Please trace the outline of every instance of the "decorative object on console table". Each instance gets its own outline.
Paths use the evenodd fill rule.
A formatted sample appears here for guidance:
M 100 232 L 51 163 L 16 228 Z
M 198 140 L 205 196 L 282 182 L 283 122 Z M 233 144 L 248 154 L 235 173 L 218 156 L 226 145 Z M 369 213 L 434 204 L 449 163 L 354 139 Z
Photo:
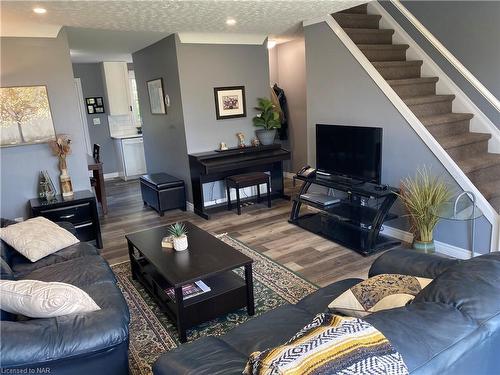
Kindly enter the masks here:
M 187 229 L 183 223 L 176 222 L 176 223 L 170 226 L 168 231 L 172 240 L 173 246 L 176 251 L 183 251 L 188 248 L 188 244 Z
M 230 87 L 218 87 L 214 88 L 216 115 L 216 120 L 235 118 L 246 117 L 246 111 L 245 86 L 232 86 Z
M 276 136 L 277 131 L 281 126 L 280 117 L 280 113 L 276 106 L 272 102 L 272 101 L 266 98 L 258 98 L 258 106 L 254 108 L 261 112 L 253 118 L 253 122 L 254 126 L 263 129 L 256 130 L 256 135 L 262 145 L 268 145 L 273 144 Z
M 147 85 L 150 104 L 151 114 L 167 114 L 166 109 L 164 92 L 163 79 L 159 78 L 153 80 L 147 81 Z
M 45 169 L 44 171 L 40 171 L 39 178 L 39 196 L 41 199 L 45 199 L 49 201 L 53 200 L 56 194 L 56 191 L 53 183 L 47 171 Z
M 418 170 L 414 178 L 408 177 L 401 181 L 400 191 L 399 196 L 404 205 L 411 224 L 411 230 L 414 235 L 413 249 L 427 252 L 434 252 L 435 249 L 433 237 L 433 231 L 440 218 L 435 213 L 443 204 L 451 198 L 451 194 L 449 189 L 443 181 L 437 176 L 432 176 L 428 168 L 424 167 Z
M 61 195 L 56 195 L 52 201 L 47 201 L 46 199 L 34 198 L 29 201 L 33 217 L 42 216 L 54 222 L 69 222 L 73 224 L 76 230 L 76 237 L 82 241 L 90 241 L 95 240 L 98 248 L 102 248 L 103 246 L 96 200 L 95 195 L 89 190 L 83 191 L 75 191 L 71 201 Z
M 49 144 L 53 152 L 59 159 L 59 168 L 61 173 L 60 178 L 61 189 L 63 197 L 69 197 L 73 195 L 72 185 L 70 175 L 69 177 L 68 170 L 66 160 L 67 155 L 69 155 L 71 151 L 70 144 L 71 144 L 71 140 L 68 135 L 60 134 L 62 135 L 57 135 L 56 140 L 50 141 Z
M 55 138 L 55 132 L 48 97 L 46 86 L 26 86 L 24 87 L 4 87 L 0 88 L 0 146 L 12 146 L 43 143 L 47 142 Z
M 244 143 L 245 139 L 244 134 L 240 132 L 236 133 L 236 135 L 238 139 L 238 146 L 239 148 L 243 148 L 246 147 L 245 142 Z

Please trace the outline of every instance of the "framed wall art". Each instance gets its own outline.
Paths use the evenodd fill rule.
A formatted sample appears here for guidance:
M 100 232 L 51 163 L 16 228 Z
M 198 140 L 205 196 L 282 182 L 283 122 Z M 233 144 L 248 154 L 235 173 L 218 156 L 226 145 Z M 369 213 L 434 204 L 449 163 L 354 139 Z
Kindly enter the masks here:
M 0 146 L 4 147 L 31 144 L 44 143 L 55 139 L 55 131 L 46 86 L 42 85 L 38 86 L 0 87 Z
M 101 114 L 105 113 L 103 101 L 103 97 L 90 97 L 85 99 L 85 102 L 88 114 L 93 114 L 97 113 Z
M 147 85 L 150 104 L 151 114 L 166 114 L 165 96 L 164 94 L 163 79 L 159 78 L 153 80 L 147 81 Z
M 242 117 L 246 117 L 245 86 L 232 86 L 230 87 L 218 87 L 214 88 L 216 115 L 217 120 Z

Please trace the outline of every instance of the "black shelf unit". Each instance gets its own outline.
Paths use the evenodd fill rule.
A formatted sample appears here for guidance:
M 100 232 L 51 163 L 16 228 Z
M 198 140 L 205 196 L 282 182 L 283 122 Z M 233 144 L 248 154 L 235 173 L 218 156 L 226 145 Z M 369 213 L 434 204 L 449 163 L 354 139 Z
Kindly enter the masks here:
M 344 181 L 313 177 L 309 178 L 298 175 L 294 178 L 303 182 L 300 191 L 293 201 L 289 222 L 315 233 L 358 252 L 363 255 L 370 255 L 377 251 L 384 250 L 399 245 L 400 242 L 379 233 L 384 222 L 399 217 L 389 211 L 396 199 L 398 190 L 392 187 L 388 187 L 383 190 L 375 184 L 370 183 L 356 184 L 351 185 Z M 318 185 L 346 193 L 346 198 L 337 203 L 325 206 L 300 198 L 302 194 L 306 194 L 312 185 Z M 299 215 L 302 204 L 316 208 L 318 212 Z M 377 205 L 370 205 L 374 200 Z

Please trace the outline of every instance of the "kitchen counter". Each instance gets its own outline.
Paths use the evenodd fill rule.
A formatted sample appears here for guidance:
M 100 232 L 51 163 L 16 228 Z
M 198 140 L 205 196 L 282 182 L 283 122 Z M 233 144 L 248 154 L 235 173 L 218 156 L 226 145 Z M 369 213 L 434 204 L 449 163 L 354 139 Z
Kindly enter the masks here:
M 113 139 L 119 140 L 121 139 L 125 139 L 136 138 L 143 137 L 143 134 L 131 134 L 127 135 L 115 135 L 110 137 Z

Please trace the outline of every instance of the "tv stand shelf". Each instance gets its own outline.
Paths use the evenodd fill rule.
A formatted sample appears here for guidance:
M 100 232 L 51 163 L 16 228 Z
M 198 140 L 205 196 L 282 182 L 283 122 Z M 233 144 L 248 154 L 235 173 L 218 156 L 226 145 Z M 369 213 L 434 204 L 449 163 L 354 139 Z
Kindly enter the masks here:
M 364 255 L 370 255 L 377 251 L 400 245 L 399 241 L 394 240 L 379 233 L 382 225 L 386 221 L 394 219 L 399 216 L 388 212 L 397 198 L 398 189 L 389 187 L 385 190 L 378 189 L 376 184 L 366 183 L 349 185 L 347 182 L 314 177 L 310 178 L 296 175 L 296 179 L 303 181 L 299 194 L 294 198 L 289 222 L 343 245 Z M 302 194 L 306 194 L 312 185 L 318 185 L 347 193 L 347 198 L 337 203 L 325 206 L 300 198 Z M 300 215 L 300 209 L 303 204 L 314 208 L 319 212 Z M 374 200 L 381 203 L 370 207 L 367 203 Z

